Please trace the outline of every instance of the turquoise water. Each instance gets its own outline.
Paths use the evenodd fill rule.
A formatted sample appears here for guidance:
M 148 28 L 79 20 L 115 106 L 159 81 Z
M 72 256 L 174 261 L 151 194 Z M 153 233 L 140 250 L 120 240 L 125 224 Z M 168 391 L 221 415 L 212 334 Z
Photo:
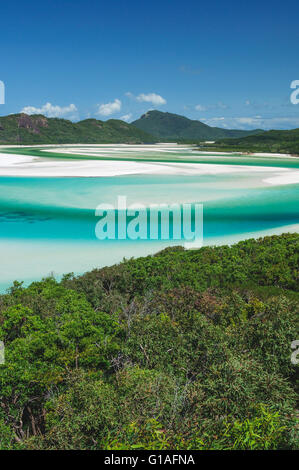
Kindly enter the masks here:
M 98 218 L 94 215 L 97 204 L 106 203 L 116 204 L 118 195 L 127 196 L 128 204 L 139 203 L 148 206 L 152 203 L 202 203 L 204 208 L 204 244 L 228 243 L 249 237 L 292 230 L 297 232 L 299 225 L 299 184 L 275 186 L 267 185 L 262 181 L 273 174 L 266 171 L 254 172 L 249 167 L 241 174 L 198 175 L 194 176 L 140 175 L 94 178 L 44 178 L 0 177 L 0 253 L 1 259 L 0 290 L 4 290 L 16 279 L 28 282 L 53 273 L 58 277 L 64 273 L 72 271 L 80 273 L 93 268 L 121 261 L 124 257 L 139 256 L 155 252 L 169 245 L 179 244 L 179 241 L 124 240 L 98 241 L 95 235 L 95 228 Z M 255 166 L 273 166 L 273 159 L 255 159 Z M 232 164 L 231 158 L 215 157 L 215 162 Z M 299 162 L 289 159 L 290 168 L 299 168 Z M 283 166 L 277 159 L 274 166 Z

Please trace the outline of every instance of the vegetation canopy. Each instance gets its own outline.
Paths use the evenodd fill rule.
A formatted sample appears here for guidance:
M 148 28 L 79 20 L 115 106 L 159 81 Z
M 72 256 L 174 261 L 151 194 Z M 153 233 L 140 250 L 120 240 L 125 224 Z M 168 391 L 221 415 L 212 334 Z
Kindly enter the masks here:
M 128 260 L 118 265 L 95 270 L 78 277 L 68 273 L 59 283 L 51 277 L 25 287 L 17 281 L 0 300 L 0 339 L 5 343 L 5 363 L 0 366 L 0 449 L 211 449 L 298 449 L 298 377 L 298 367 L 291 362 L 291 344 L 298 336 L 299 273 L 298 268 L 299 234 L 285 234 L 261 239 L 243 241 L 233 246 L 207 247 L 186 252 L 183 248 L 169 248 L 153 256 Z

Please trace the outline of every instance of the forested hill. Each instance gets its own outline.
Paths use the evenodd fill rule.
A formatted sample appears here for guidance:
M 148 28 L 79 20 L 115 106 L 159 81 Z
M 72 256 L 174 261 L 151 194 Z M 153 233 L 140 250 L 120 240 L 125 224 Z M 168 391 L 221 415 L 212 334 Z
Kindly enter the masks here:
M 262 132 L 261 130 L 254 130 L 250 131 L 240 130 L 232 130 L 214 127 L 211 127 L 197 120 L 192 120 L 180 115 L 153 110 L 141 116 L 141 118 L 133 122 L 132 124 L 140 129 L 153 135 L 158 138 L 166 140 L 182 140 L 195 142 L 199 140 L 215 140 L 223 138 L 239 138 L 245 136 Z
M 7 294 L 0 296 L 0 339 L 5 344 L 5 363 L 0 366 L 0 449 L 107 449 L 111 450 L 216 449 L 298 449 L 298 367 L 291 360 L 291 343 L 298 338 L 299 270 L 299 234 L 286 234 L 241 242 L 234 246 L 210 247 L 188 251 L 181 248 L 169 248 L 154 256 L 130 260 L 114 266 L 96 270 L 78 277 L 66 275 L 60 283 L 49 278 L 25 288 L 17 281 Z
M 288 130 L 275 130 L 267 131 L 261 134 L 244 137 L 240 139 L 223 139 L 216 142 L 215 147 L 227 150 L 233 150 L 255 152 L 289 153 L 299 155 L 299 127 L 298 129 Z
M 114 120 L 102 121 L 94 119 L 88 119 L 75 123 L 68 120 L 55 118 L 48 118 L 42 115 L 36 115 L 16 114 L 3 117 L 0 117 L 0 144 L 60 144 L 91 143 L 130 143 L 134 144 L 143 143 L 155 143 L 157 139 L 143 131 L 121 120 Z
M 34 115 L 18 114 L 0 117 L 0 145 L 13 144 L 33 145 L 38 144 L 89 144 L 112 143 L 149 144 L 167 140 L 191 142 L 197 143 L 204 140 L 212 140 L 217 142 L 208 148 L 213 149 L 265 152 L 281 152 L 299 154 L 299 129 L 284 131 L 269 131 L 265 132 L 260 130 L 245 131 L 241 130 L 229 130 L 209 126 L 199 121 L 189 119 L 183 116 L 157 111 L 150 111 L 139 119 L 130 124 L 120 120 L 112 119 L 105 121 L 93 119 L 88 119 L 75 123 L 68 120 L 56 118 L 48 118 L 42 115 Z

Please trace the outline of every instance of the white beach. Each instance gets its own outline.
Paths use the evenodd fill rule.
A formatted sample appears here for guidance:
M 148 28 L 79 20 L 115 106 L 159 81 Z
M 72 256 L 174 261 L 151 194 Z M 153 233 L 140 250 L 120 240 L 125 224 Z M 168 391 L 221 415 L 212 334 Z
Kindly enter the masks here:
M 264 183 L 272 185 L 299 183 L 299 170 L 291 170 L 286 168 L 234 165 L 208 164 L 194 163 L 155 162 L 106 160 L 73 160 L 69 159 L 65 160 L 25 156 L 21 155 L 0 153 L 0 176 L 46 177 L 108 177 L 134 174 L 181 175 L 198 175 L 241 174 L 248 171 L 257 173 L 269 173 L 269 178 L 263 179 Z

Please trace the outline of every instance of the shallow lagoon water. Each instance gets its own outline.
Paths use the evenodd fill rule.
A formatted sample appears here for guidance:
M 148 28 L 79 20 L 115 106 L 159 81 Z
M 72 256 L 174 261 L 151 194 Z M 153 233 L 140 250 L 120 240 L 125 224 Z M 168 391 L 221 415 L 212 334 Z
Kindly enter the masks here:
M 148 206 L 153 203 L 203 203 L 204 213 L 204 244 L 232 243 L 241 239 L 288 231 L 299 231 L 299 184 L 271 185 L 264 182 L 270 175 L 266 166 L 297 169 L 299 165 L 295 159 L 254 158 L 254 165 L 262 167 L 259 172 L 253 171 L 247 157 L 244 162 L 246 167 L 241 174 L 227 173 L 211 175 L 129 175 L 95 178 L 84 178 L 0 177 L 0 255 L 1 259 L 0 290 L 5 290 L 15 279 L 23 280 L 27 283 L 53 273 L 58 277 L 67 272 L 81 273 L 90 269 L 119 262 L 124 258 L 136 257 L 156 252 L 170 245 L 184 244 L 184 241 L 119 240 L 99 241 L 95 235 L 95 227 L 98 219 L 95 215 L 95 208 L 102 203 L 116 204 L 118 195 L 126 196 L 128 204 L 139 203 Z M 240 158 L 214 156 L 200 158 L 219 164 L 240 164 Z

